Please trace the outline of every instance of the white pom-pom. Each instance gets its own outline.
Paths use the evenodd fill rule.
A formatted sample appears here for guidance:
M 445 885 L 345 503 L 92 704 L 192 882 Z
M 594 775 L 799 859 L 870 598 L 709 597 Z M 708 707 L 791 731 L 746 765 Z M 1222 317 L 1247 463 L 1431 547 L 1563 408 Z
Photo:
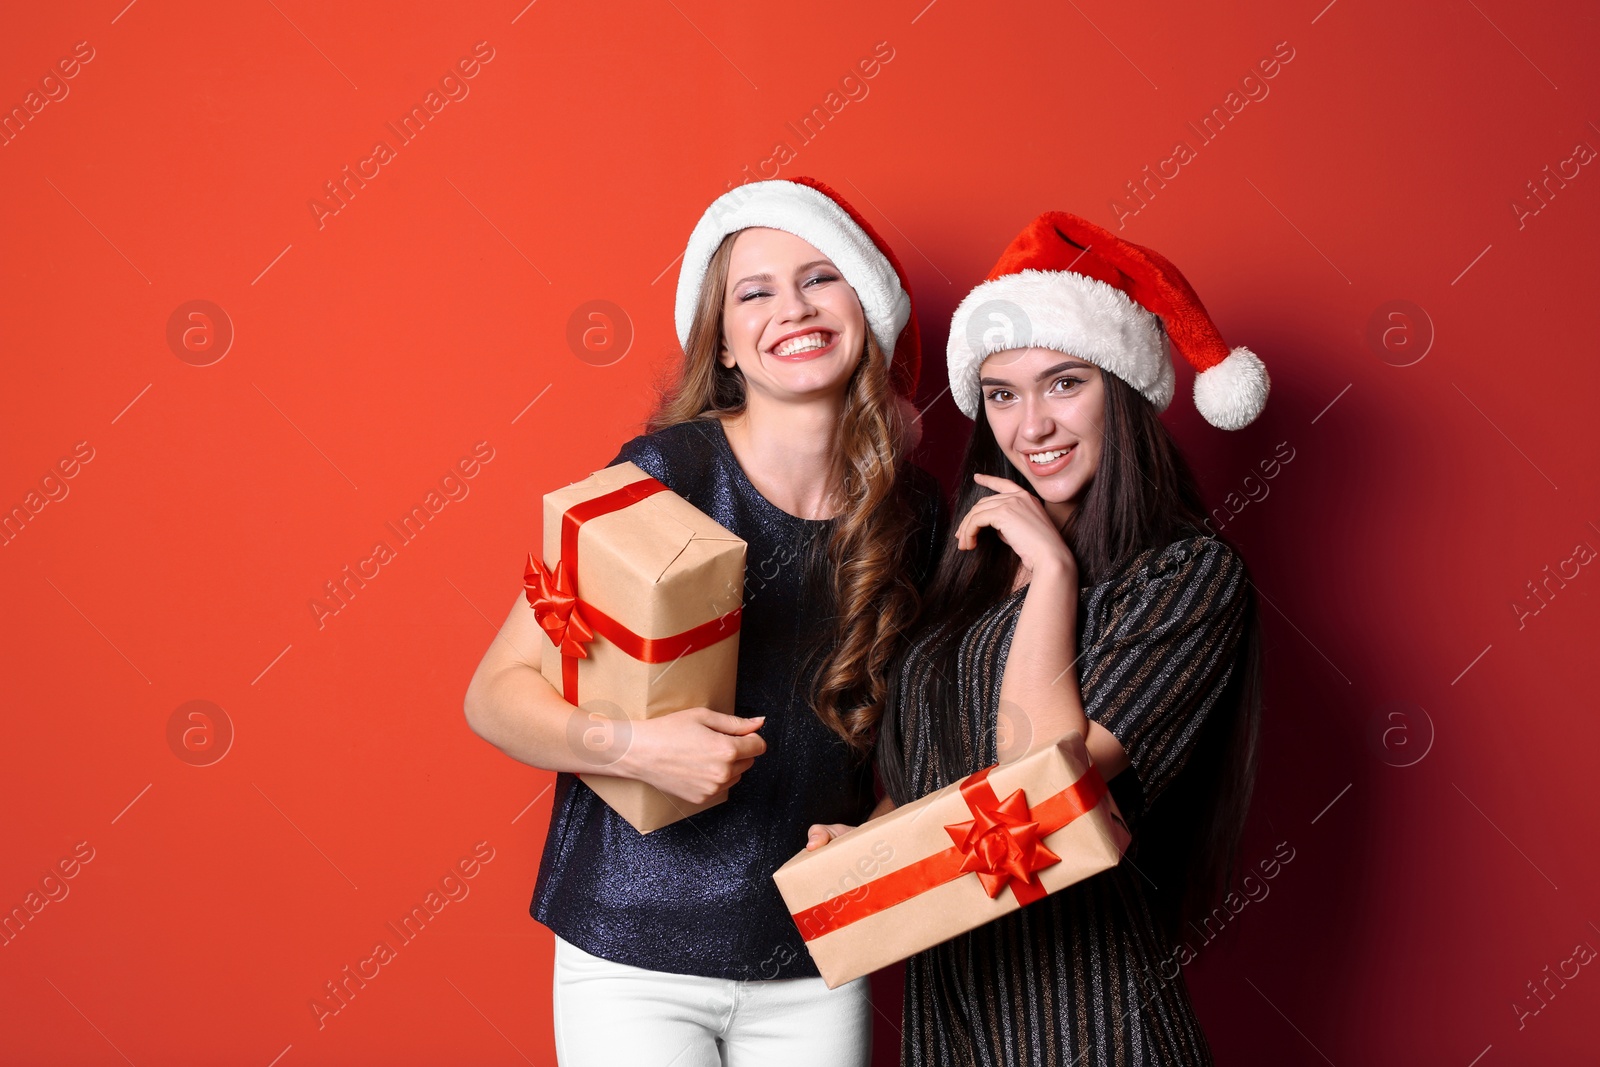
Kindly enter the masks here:
M 1194 390 L 1196 407 L 1208 422 L 1220 428 L 1230 430 L 1242 428 L 1254 420 L 1263 409 L 1267 398 L 1270 382 L 1265 366 L 1257 356 L 1247 348 L 1235 347 L 1223 361 L 1196 376 Z

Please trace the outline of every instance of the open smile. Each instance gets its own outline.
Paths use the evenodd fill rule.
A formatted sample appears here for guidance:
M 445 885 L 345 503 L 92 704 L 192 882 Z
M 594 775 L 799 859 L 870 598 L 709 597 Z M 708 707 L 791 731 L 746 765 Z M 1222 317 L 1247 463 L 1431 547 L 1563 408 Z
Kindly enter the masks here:
M 1043 476 L 1053 474 L 1067 466 L 1075 452 L 1076 444 L 1064 447 L 1023 453 L 1027 460 L 1029 469 L 1037 475 Z
M 831 330 L 821 329 L 810 329 L 789 334 L 779 340 L 769 351 L 773 357 L 797 362 L 812 359 L 827 353 L 835 347 L 838 335 Z

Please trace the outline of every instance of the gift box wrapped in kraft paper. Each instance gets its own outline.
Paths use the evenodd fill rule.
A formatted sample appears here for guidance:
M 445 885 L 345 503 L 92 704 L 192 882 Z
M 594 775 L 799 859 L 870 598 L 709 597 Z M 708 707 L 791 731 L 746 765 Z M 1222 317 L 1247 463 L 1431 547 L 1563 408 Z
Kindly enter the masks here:
M 529 556 L 525 576 L 526 595 L 542 629 L 540 671 L 569 701 L 589 714 L 574 717 L 573 749 L 581 755 L 598 749 L 592 742 L 598 733 L 627 731 L 627 721 L 647 719 L 698 706 L 733 715 L 746 543 L 630 462 L 623 462 L 543 496 L 543 561 Z M 638 831 L 644 834 L 725 801 L 726 790 L 702 804 L 690 803 L 637 780 L 585 772 L 578 777 Z
M 1073 732 L 1056 741 L 1040 743 L 1011 763 L 992 766 L 855 828 L 818 849 L 797 854 L 776 871 L 773 877 L 825 982 L 831 989 L 982 925 L 1117 864 L 1130 841 L 1129 832 L 1098 771 L 1090 764 L 1080 735 Z

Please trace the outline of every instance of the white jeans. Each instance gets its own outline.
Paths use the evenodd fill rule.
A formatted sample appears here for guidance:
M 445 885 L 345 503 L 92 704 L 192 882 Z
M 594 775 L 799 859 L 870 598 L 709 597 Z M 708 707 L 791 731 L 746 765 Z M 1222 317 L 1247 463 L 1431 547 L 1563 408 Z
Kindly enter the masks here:
M 830 991 L 821 977 L 741 981 L 659 972 L 599 958 L 556 936 L 553 989 L 554 1031 L 559 1067 L 787 1067 L 866 1067 L 870 1059 L 872 1026 L 869 978 L 862 977 Z

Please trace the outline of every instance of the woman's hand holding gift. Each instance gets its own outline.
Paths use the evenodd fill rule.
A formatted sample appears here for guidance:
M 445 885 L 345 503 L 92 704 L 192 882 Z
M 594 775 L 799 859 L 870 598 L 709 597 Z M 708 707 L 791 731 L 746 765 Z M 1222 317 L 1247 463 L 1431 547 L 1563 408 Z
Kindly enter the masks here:
M 809 851 L 821 847 L 834 839 L 855 828 L 847 824 L 813 824 L 808 831 L 808 838 L 805 848 Z M 869 821 L 886 814 L 897 807 L 890 796 L 884 795 L 879 800 L 875 808 L 868 816 Z
M 698 706 L 667 715 L 625 723 L 630 736 L 610 773 L 641 780 L 669 794 L 698 805 L 734 785 L 766 749 L 766 744 L 756 731 L 764 724 L 765 715 L 747 719 Z
M 814 824 L 809 828 L 807 840 L 805 847 L 808 851 L 819 848 L 854 828 L 848 824 Z

